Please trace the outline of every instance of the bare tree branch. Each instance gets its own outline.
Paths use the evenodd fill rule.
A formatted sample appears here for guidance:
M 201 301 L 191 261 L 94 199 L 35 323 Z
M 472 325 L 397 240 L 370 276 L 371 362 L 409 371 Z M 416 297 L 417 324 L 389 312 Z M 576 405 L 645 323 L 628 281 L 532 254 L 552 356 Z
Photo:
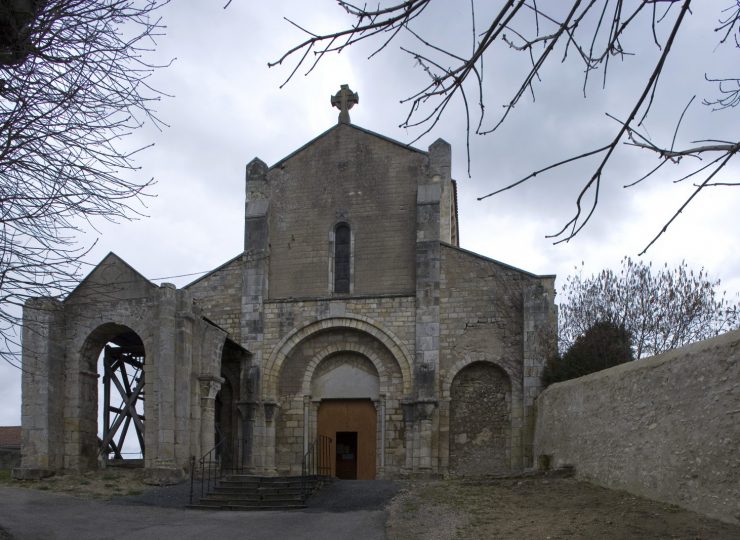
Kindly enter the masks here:
M 12 363 L 19 344 L 16 328 L 24 300 L 37 296 L 59 297 L 77 284 L 83 256 L 92 248 L 78 245 L 77 236 L 82 226 L 100 218 L 113 221 L 140 218 L 145 197 L 154 180 L 132 180 L 139 172 L 133 158 L 142 148 L 125 149 L 125 139 L 135 130 L 148 122 L 160 128 L 165 125 L 157 116 L 153 107 L 164 94 L 152 88 L 148 80 L 157 66 L 145 61 L 163 30 L 158 11 L 168 0 L 28 0 L 2 3 L 0 22 L 4 31 L 0 40 L 0 340 L 0 356 Z
M 416 24 L 433 0 L 411 0 L 382 7 L 356 6 L 340 0 L 339 4 L 355 21 L 346 29 L 324 34 L 301 29 L 309 36 L 269 66 L 275 66 L 302 52 L 286 83 L 306 60 L 308 53 L 313 50 L 317 61 L 329 52 L 339 52 L 363 39 L 383 39 L 371 57 L 384 49 L 401 34 L 411 35 L 418 44 L 418 48 L 402 47 L 429 76 L 428 82 L 401 102 L 408 105 L 408 112 L 400 127 L 419 129 L 412 143 L 432 130 L 456 98 L 460 98 L 467 128 L 468 170 L 470 174 L 470 137 L 472 125 L 476 135 L 492 134 L 508 119 L 525 94 L 531 95 L 533 100 L 545 66 L 556 51 L 562 51 L 561 63 L 573 52 L 584 71 L 584 95 L 591 72 L 602 69 L 603 85 L 607 84 L 609 63 L 613 57 L 623 58 L 633 54 L 625 45 L 630 30 L 639 31 L 638 23 L 647 18 L 655 47 L 661 51 L 648 76 L 636 90 L 635 97 L 613 137 L 595 148 L 561 160 L 482 196 L 480 200 L 513 188 L 557 167 L 582 159 L 599 156 L 576 197 L 574 214 L 559 231 L 549 236 L 557 243 L 570 241 L 588 224 L 598 205 L 604 172 L 621 143 L 655 152 L 660 162 L 631 186 L 651 178 L 667 162 L 676 163 L 687 157 L 697 158 L 708 153 L 724 152 L 727 158 L 714 161 L 714 167 L 701 166 L 688 177 L 704 172 L 714 178 L 737 154 L 737 140 L 676 149 L 677 134 L 688 105 L 679 117 L 670 147 L 662 147 L 638 132 L 650 114 L 657 95 L 661 76 L 691 5 L 691 0 L 641 0 L 634 2 L 619 0 L 571 0 L 565 3 L 539 3 L 533 0 L 500 0 L 494 4 L 483 31 L 478 30 L 481 20 L 476 15 L 475 1 L 471 0 L 472 49 L 466 54 L 457 53 L 428 39 Z M 483 61 L 486 56 L 493 57 L 503 48 L 525 53 L 531 64 L 503 106 L 503 112 L 489 124 L 484 96 Z M 740 105 L 740 79 L 734 77 L 718 78 L 705 75 L 706 79 L 718 85 L 720 97 L 705 98 L 703 102 L 717 111 Z M 732 4 L 721 11 L 717 28 L 720 45 L 733 42 L 740 48 L 740 0 L 724 0 Z M 478 96 L 477 119 L 473 117 L 465 85 L 473 85 Z M 717 180 L 708 183 L 706 178 L 698 184 L 705 187 L 734 185 L 733 181 Z M 663 41 L 657 27 L 662 24 L 670 25 L 668 34 Z M 662 235 L 672 218 L 658 235 Z

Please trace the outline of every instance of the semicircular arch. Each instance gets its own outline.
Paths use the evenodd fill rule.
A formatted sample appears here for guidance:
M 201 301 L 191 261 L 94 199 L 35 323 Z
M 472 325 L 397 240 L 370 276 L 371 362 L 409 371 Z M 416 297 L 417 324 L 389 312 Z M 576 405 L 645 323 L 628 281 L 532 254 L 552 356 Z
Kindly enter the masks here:
M 503 364 L 494 360 L 488 359 L 483 359 L 466 356 L 458 360 L 446 373 L 442 380 L 442 399 L 450 399 L 450 392 L 453 381 L 458 374 L 467 367 L 473 364 L 480 363 L 491 365 L 501 370 L 509 378 L 509 384 L 513 386 L 513 382 L 515 378 L 514 374 Z
M 405 395 L 410 395 L 412 384 L 412 363 L 410 357 L 400 339 L 389 331 L 382 328 L 369 318 L 357 316 L 344 316 L 340 317 L 330 317 L 317 320 L 293 331 L 283 338 L 273 350 L 264 368 L 264 377 L 263 396 L 267 399 L 274 399 L 278 393 L 278 380 L 283 365 L 292 350 L 305 340 L 317 333 L 335 329 L 349 329 L 370 335 L 385 346 L 399 365 L 403 382 L 403 391 Z
M 390 383 L 387 371 L 382 361 L 375 352 L 362 345 L 354 344 L 333 344 L 318 352 L 312 360 L 310 361 L 305 370 L 302 384 L 302 394 L 307 395 L 311 394 L 311 384 L 317 367 L 325 360 L 335 355 L 343 353 L 355 353 L 360 355 L 373 364 L 378 375 L 380 390 L 380 394 L 388 394 Z

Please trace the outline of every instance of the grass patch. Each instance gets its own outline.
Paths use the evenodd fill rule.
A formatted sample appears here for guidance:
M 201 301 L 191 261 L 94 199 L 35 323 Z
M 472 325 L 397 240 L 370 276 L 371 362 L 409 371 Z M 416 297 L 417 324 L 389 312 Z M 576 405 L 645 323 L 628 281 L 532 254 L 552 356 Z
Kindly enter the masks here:
M 418 501 L 414 500 L 406 500 L 403 504 L 403 511 L 406 513 L 416 513 L 418 512 L 420 507 Z
M 0 483 L 9 483 L 12 481 L 11 474 L 11 469 L 0 469 Z

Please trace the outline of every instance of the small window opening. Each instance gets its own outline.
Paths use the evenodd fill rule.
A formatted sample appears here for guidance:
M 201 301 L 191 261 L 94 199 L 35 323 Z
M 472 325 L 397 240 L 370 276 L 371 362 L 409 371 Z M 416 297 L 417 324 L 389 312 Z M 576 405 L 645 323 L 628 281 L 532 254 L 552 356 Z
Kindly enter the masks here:
M 348 223 L 339 223 L 335 229 L 334 277 L 334 293 L 350 293 L 350 266 L 351 244 L 351 232 Z

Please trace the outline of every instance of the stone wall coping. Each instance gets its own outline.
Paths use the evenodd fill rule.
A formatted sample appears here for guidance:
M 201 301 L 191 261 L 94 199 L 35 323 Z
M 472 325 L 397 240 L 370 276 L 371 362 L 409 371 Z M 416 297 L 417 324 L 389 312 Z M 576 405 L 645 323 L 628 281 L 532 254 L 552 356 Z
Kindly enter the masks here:
M 441 241 L 440 242 L 441 246 L 470 256 L 495 265 L 520 273 L 529 277 L 541 279 L 556 279 L 556 274 L 550 274 L 538 275 L 500 261 L 460 247 Z

